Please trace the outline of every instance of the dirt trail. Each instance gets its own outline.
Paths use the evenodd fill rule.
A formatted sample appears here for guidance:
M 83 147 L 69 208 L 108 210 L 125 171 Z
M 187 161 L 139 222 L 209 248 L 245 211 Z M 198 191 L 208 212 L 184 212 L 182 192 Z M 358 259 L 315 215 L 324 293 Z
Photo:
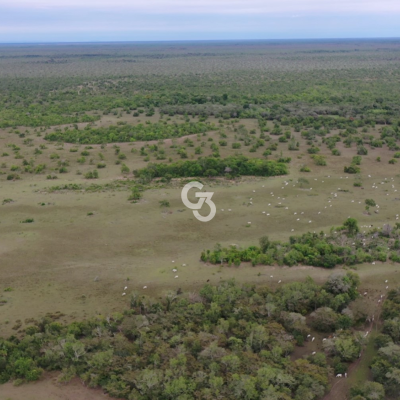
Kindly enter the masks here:
M 0 396 L 0 400 L 97 400 L 112 399 L 106 394 L 104 394 L 102 390 L 96 389 L 90 389 L 83 386 L 80 380 L 77 377 L 67 384 L 63 385 L 57 383 L 56 379 L 57 373 L 53 373 L 51 374 L 46 374 L 44 378 L 37 382 L 22 385 L 18 387 L 14 387 L 12 383 L 8 383 L 1 386 Z
M 348 378 L 335 378 L 336 382 L 333 385 L 331 391 L 321 400 L 347 400 L 348 398 L 347 394 L 350 388 L 349 382 L 351 382 L 349 379 L 354 371 L 357 369 L 364 357 L 365 352 L 365 348 L 361 351 L 361 356 L 354 362 L 350 365 L 347 371 Z M 367 329 L 370 333 L 374 328 L 374 324 L 372 321 Z M 375 327 L 378 328 L 378 325 Z
M 333 385 L 331 391 L 321 400 L 346 400 L 348 399 L 347 394 L 349 389 L 348 382 L 348 378 L 334 378 L 338 380 Z M 350 366 L 347 373 L 349 377 L 353 371 L 357 368 L 361 361 L 362 357 L 350 365 Z

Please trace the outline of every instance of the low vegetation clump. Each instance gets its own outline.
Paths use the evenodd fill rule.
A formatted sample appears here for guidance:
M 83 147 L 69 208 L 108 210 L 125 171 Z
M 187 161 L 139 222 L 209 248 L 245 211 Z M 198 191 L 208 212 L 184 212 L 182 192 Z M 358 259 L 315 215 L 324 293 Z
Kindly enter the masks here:
M 130 201 L 134 203 L 135 203 L 142 198 L 142 194 L 140 189 L 138 186 L 134 186 L 131 190 L 131 194 L 128 199 Z
M 219 263 L 238 266 L 243 262 L 250 262 L 254 265 L 285 265 L 290 266 L 301 264 L 326 268 L 333 268 L 338 265 L 353 265 L 367 262 L 380 261 L 384 262 L 389 259 L 394 262 L 400 262 L 400 226 L 398 222 L 394 229 L 387 224 L 382 231 L 376 229 L 364 234 L 359 232 L 359 228 L 356 219 L 348 218 L 342 227 L 333 228 L 328 236 L 322 232 L 318 234 L 309 232 L 300 236 L 291 236 L 289 242 L 271 241 L 265 236 L 260 239 L 259 246 L 252 246 L 242 249 L 232 245 L 227 248 L 217 244 L 213 251 L 208 250 L 201 253 L 201 261 L 215 264 Z
M 6 198 L 8 199 L 4 199 L 2 202 L 2 205 L 9 204 L 14 202 L 14 200 L 10 198 Z
M 98 179 L 99 175 L 97 170 L 92 170 L 94 171 L 89 171 L 84 175 L 85 179 Z

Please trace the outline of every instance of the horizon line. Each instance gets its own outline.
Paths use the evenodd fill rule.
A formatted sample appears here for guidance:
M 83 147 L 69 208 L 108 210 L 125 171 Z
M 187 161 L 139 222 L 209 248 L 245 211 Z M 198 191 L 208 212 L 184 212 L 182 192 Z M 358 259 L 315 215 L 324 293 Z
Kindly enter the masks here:
M 4 42 L 0 41 L 0 45 L 43 45 L 66 44 L 119 44 L 142 43 L 181 43 L 204 42 L 250 42 L 255 41 L 284 42 L 315 41 L 324 41 L 337 40 L 341 41 L 358 40 L 400 40 L 400 36 L 398 37 L 353 37 L 343 38 L 337 37 L 305 38 L 282 38 L 268 39 L 264 38 L 244 39 L 186 39 L 179 40 L 173 39 L 169 40 L 165 39 L 153 40 L 114 40 L 106 41 L 108 40 L 90 41 L 53 41 L 15 42 Z

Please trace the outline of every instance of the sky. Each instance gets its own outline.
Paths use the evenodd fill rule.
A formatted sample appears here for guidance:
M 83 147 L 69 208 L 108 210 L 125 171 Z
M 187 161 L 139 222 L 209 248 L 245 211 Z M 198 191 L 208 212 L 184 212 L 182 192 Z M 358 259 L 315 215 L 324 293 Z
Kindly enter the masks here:
M 400 0 L 219 0 L 0 0 L 0 43 L 128 41 L 194 40 L 281 39 L 347 38 L 400 37 Z

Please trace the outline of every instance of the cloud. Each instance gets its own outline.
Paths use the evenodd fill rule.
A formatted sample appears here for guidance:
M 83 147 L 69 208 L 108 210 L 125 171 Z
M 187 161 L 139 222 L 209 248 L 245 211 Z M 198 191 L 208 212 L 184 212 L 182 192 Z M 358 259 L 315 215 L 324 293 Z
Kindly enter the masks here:
M 0 42 L 30 41 L 131 40 L 230 39 L 248 39 L 360 37 L 400 37 L 400 1 L 384 0 L 379 2 L 370 0 L 338 0 L 331 2 L 319 0 L 132 0 L 0 0 Z
M 400 13 L 400 2 L 396 0 L 338 0 L 330 2 L 319 0 L 282 0 L 278 1 L 264 0 L 149 0 L 143 1 L 135 0 L 31 0 L 2 0 L 2 6 L 17 9 L 55 10 L 70 9 L 124 10 L 145 13 L 161 13 L 165 14 L 188 13 L 219 14 L 251 14 L 318 13 L 356 13 L 360 14 L 371 13 Z

